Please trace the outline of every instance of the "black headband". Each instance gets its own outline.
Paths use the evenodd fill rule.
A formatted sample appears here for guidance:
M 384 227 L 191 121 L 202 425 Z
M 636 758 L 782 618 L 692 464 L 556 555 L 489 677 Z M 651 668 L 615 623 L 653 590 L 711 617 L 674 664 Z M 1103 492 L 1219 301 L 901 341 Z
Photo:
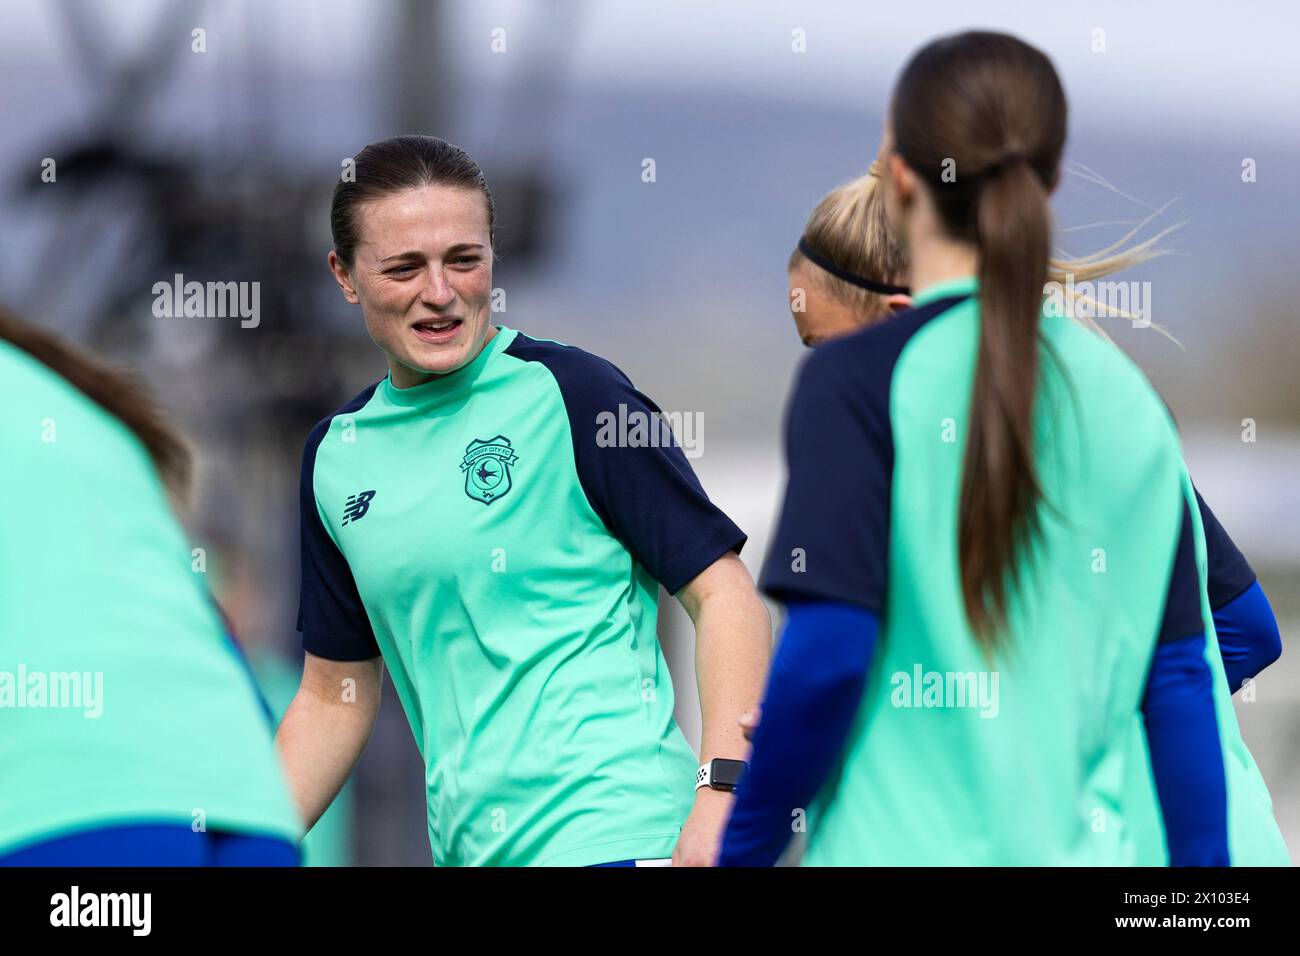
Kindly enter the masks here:
M 888 284 L 866 278 L 845 270 L 812 250 L 805 238 L 801 237 L 798 243 L 798 250 L 810 261 L 839 279 L 872 292 L 883 295 L 910 294 L 910 287 Z

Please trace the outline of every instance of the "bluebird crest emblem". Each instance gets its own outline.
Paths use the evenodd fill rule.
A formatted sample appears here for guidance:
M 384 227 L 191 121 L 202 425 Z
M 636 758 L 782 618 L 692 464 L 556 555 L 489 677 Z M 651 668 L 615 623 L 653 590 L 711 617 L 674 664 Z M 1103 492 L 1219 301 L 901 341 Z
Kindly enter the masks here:
M 460 466 L 465 475 L 465 491 L 468 497 L 488 505 L 508 493 L 512 486 L 511 466 L 518 460 L 509 438 L 499 435 L 486 441 L 476 439 L 470 442 Z

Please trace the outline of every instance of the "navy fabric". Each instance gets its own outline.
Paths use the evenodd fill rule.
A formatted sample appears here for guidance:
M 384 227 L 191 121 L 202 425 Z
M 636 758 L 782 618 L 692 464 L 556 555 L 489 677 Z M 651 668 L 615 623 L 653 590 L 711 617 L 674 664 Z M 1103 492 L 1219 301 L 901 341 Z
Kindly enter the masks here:
M 1244 681 L 1253 677 L 1280 657 L 1282 649 L 1279 627 L 1267 597 L 1258 582 L 1253 582 L 1243 593 L 1214 611 L 1213 617 L 1221 655 L 1229 685 L 1233 692 L 1241 688 Z
M 1207 586 L 1211 608 L 1216 610 L 1240 595 L 1256 581 L 1255 572 L 1206 503 L 1198 490 L 1196 497 L 1202 521 L 1207 553 Z
M 273 732 L 278 726 L 278 720 L 260 686 L 252 669 L 251 663 L 242 647 L 234 636 L 232 631 L 227 628 L 222 631 L 223 637 L 231 651 L 238 661 L 248 681 L 250 689 L 257 701 L 268 726 Z
M 1205 625 L 1202 614 L 1200 579 L 1196 567 L 1194 545 L 1194 531 L 1188 506 L 1184 501 L 1182 511 L 1182 521 L 1168 588 L 1159 636 L 1159 642 L 1175 641 L 1192 635 L 1204 634 Z
M 1212 675 L 1204 657 L 1206 643 L 1203 633 L 1158 643 L 1142 706 L 1154 778 L 1161 807 L 1172 866 L 1229 866 L 1226 779 L 1214 703 Z
M 205 592 L 208 601 L 221 620 L 223 637 L 232 653 L 239 662 L 269 726 L 274 730 L 277 726 L 278 722 L 257 680 L 247 656 L 235 635 L 232 621 L 216 599 L 210 592 Z
M 817 600 L 849 603 L 882 613 L 887 585 L 887 558 L 894 449 L 889 411 L 889 395 L 894 367 L 907 342 L 927 322 L 967 297 L 946 297 L 824 345 L 808 355 L 801 368 L 786 417 L 785 438 L 788 479 L 781 515 L 759 579 L 763 590 L 778 601 Z
M 740 552 L 747 536 L 709 499 L 657 405 L 635 387 L 614 364 L 575 347 L 537 340 L 519 333 L 504 352 L 517 359 L 544 365 L 558 385 L 568 415 L 578 476 L 590 505 L 608 529 L 670 594 L 675 593 L 725 553 Z M 658 433 L 632 443 L 601 444 L 602 420 L 630 418 L 639 413 Z
M 320 657 L 340 661 L 369 660 L 381 654 L 347 561 L 322 523 L 316 504 L 313 479 L 317 451 L 335 417 L 360 410 L 370 399 L 379 383 L 375 382 L 346 405 L 316 425 L 310 434 L 304 452 L 300 484 L 301 582 L 298 628 L 302 633 L 304 650 Z
M 87 830 L 38 843 L 0 857 L 0 867 L 156 866 L 175 867 L 224 866 L 299 866 L 299 849 L 286 839 L 231 831 L 194 832 L 190 826 L 181 824 L 146 824 L 111 826 Z
M 719 862 L 721 866 L 771 866 L 777 861 L 792 836 L 792 809 L 807 808 L 840 760 L 855 714 L 860 706 L 879 628 L 878 615 L 853 604 L 792 602 L 788 608 L 788 618 L 771 671 L 754 740 L 751 761 L 736 794 L 736 801 L 724 836 Z

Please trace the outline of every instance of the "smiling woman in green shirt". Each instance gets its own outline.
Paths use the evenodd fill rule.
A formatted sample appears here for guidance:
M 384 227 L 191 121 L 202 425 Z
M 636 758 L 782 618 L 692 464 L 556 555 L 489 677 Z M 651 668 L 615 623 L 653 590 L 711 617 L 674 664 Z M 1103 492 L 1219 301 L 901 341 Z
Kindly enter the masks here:
M 300 623 L 307 660 L 301 687 L 277 735 L 295 795 L 309 824 L 327 807 L 366 744 L 378 705 L 381 660 L 387 666 L 425 762 L 429 838 L 436 865 L 593 865 L 672 858 L 677 865 L 712 863 L 732 796 L 696 784 L 697 761 L 673 717 L 674 692 L 656 636 L 658 585 L 679 599 L 695 623 L 703 725 L 701 761 L 745 756 L 737 718 L 758 699 L 770 645 L 770 621 L 738 553 L 746 537 L 707 497 L 656 408 L 614 365 L 577 349 L 490 324 L 494 206 L 478 165 L 460 149 L 433 137 L 405 136 L 370 145 L 355 157 L 356 178 L 334 189 L 330 267 L 347 302 L 360 304 L 367 331 L 388 359 L 389 374 L 319 424 L 308 439 L 301 478 L 303 565 Z M 611 442 L 599 426 L 623 407 L 643 414 L 660 432 Z

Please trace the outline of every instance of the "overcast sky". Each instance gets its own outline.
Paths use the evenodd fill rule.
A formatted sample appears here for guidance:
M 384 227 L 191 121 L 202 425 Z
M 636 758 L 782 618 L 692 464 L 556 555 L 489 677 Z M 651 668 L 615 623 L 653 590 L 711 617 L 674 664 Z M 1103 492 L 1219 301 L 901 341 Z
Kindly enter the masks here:
M 600 84 L 680 88 L 719 87 L 790 99 L 854 105 L 880 97 L 908 54 L 929 37 L 975 25 L 1012 31 L 1050 52 L 1064 78 L 1076 117 L 1083 121 L 1158 133 L 1170 123 L 1204 138 L 1265 136 L 1273 141 L 1300 139 L 1300 72 L 1294 43 L 1300 15 L 1291 3 L 1129 2 L 1046 3 L 1003 0 L 883 3 L 828 0 L 810 2 L 627 0 L 573 3 L 555 0 L 450 0 L 447 48 L 462 76 L 490 83 L 530 64 L 529 57 L 565 57 L 572 80 Z M 277 72 L 347 76 L 358 70 L 379 69 L 398 2 L 365 3 L 348 0 L 211 0 L 197 5 L 196 24 L 208 30 L 209 56 L 231 55 L 250 28 L 272 43 Z M 90 10 L 109 52 L 136 48 L 165 0 L 50 0 L 40 3 L 0 0 L 3 88 L 13 92 L 23 70 L 70 66 L 60 11 Z M 504 27 L 507 51 L 504 56 L 491 51 L 492 30 Z M 793 30 L 805 30 L 806 53 L 791 51 Z M 1092 52 L 1096 29 L 1104 31 L 1105 52 Z

